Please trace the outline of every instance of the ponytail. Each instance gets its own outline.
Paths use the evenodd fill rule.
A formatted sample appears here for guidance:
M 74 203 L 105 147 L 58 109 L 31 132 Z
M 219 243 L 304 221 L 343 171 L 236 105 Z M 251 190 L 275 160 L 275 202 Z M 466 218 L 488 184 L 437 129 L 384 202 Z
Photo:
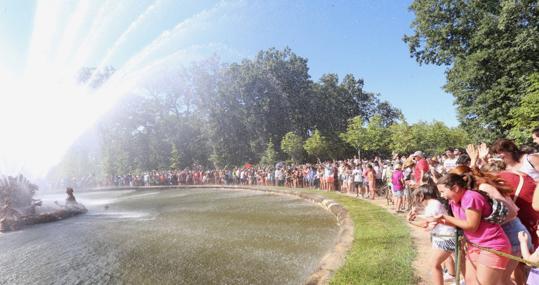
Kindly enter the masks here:
M 453 173 L 448 173 L 438 180 L 438 185 L 444 185 L 450 188 L 456 185 L 462 188 L 467 189 L 471 189 L 470 186 L 471 184 L 473 187 L 473 178 L 470 174 L 466 174 L 460 175 Z
M 468 189 L 474 189 L 478 188 L 480 184 L 488 184 L 494 187 L 499 191 L 501 195 L 505 196 L 509 196 L 512 190 L 508 184 L 500 177 L 492 173 L 482 171 L 477 167 L 458 166 L 453 169 L 449 172 L 456 174 L 463 175 L 467 175 L 471 176 L 471 180 L 467 178 L 468 183 L 473 179 L 474 183 L 469 183 L 468 187 Z
M 466 181 L 466 187 L 462 187 L 464 188 L 469 189 L 474 189 L 475 184 L 475 180 L 473 176 L 469 173 L 465 173 L 459 176 L 463 177 L 462 178 L 465 183 Z

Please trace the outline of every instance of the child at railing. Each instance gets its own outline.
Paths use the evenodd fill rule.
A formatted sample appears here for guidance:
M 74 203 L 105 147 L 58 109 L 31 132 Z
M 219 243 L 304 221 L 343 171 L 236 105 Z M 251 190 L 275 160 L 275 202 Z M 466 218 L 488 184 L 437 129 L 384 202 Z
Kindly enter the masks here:
M 416 216 L 425 219 L 429 219 L 439 215 L 448 214 L 446 206 L 441 202 L 436 185 L 430 184 L 425 184 L 418 187 L 413 196 L 414 204 L 421 204 L 424 208 L 423 215 L 416 215 L 415 208 L 408 213 L 408 220 L 411 224 L 431 230 L 431 240 L 433 249 L 432 262 L 432 271 L 433 284 L 438 285 L 444 284 L 442 265 L 455 251 L 456 246 L 455 241 L 456 230 L 454 227 L 441 224 L 434 222 L 429 222 L 426 220 L 420 221 L 416 221 Z M 450 271 L 454 273 L 454 268 L 449 268 Z
M 520 247 L 523 258 L 528 261 L 535 263 L 539 263 L 539 248 L 537 248 L 533 254 L 530 254 L 529 247 L 528 249 L 529 238 L 528 234 L 522 231 L 518 233 L 518 238 L 520 242 Z M 527 283 L 528 285 L 539 284 L 539 268 L 533 267 L 530 271 L 528 276 Z M 539 228 L 536 233 L 539 235 Z

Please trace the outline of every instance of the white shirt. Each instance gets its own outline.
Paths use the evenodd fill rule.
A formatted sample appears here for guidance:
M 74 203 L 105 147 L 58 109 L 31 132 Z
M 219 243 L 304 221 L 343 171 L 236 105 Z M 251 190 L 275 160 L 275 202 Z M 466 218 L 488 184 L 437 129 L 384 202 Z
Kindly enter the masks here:
M 456 167 L 456 163 L 457 159 L 458 158 L 450 159 L 449 158 L 444 161 L 443 165 L 446 171 L 450 171 L 452 169 Z
M 424 210 L 423 216 L 427 218 L 442 214 L 448 214 L 447 210 L 439 200 L 433 199 L 429 199 L 426 206 Z M 453 235 L 456 230 L 455 228 L 447 225 L 440 224 L 436 224 L 431 232 L 436 235 Z
M 354 177 L 354 182 L 363 182 L 362 170 L 360 169 L 354 169 L 352 173 Z

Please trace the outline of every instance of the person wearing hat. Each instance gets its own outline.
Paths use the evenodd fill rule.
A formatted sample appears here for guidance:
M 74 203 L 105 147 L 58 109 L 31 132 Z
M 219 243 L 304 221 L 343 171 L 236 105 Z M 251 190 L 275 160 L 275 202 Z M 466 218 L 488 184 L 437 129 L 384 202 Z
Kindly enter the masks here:
M 429 170 L 429 165 L 422 151 L 417 151 L 412 155 L 415 162 L 416 162 L 413 173 L 416 184 L 417 185 L 419 185 L 424 174 L 428 172 Z

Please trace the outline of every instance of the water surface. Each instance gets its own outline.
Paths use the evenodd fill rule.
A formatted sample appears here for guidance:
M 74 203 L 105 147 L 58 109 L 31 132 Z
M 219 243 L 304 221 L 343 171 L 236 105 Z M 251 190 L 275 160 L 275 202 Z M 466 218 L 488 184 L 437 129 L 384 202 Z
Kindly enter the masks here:
M 296 197 L 283 196 L 254 191 L 210 189 L 192 189 L 103 191 L 99 192 L 76 193 L 77 199 L 89 208 L 88 214 L 53 223 L 32 226 L 16 232 L 0 234 L 0 284 L 93 284 L 97 283 L 160 284 L 301 284 L 316 268 L 320 260 L 333 246 L 338 229 L 335 217 L 320 207 Z M 63 201 L 65 195 L 49 195 L 41 198 L 48 204 L 54 200 Z

